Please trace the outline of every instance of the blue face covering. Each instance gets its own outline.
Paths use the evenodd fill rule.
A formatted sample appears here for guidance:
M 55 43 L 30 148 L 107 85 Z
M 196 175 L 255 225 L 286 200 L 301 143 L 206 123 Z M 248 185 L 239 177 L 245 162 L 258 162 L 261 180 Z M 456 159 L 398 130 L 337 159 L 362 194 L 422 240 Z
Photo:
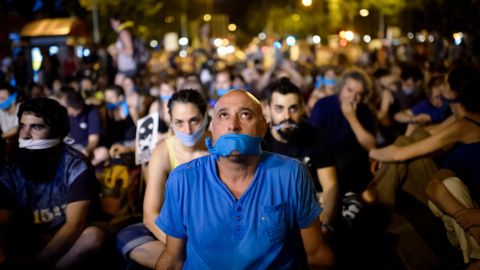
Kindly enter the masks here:
M 414 87 L 410 89 L 403 90 L 405 94 L 405 95 L 409 96 L 415 93 L 417 89 L 417 87 Z
M 175 135 L 180 141 L 183 144 L 187 146 L 192 146 L 196 144 L 198 140 L 202 137 L 205 132 L 208 120 L 208 116 L 206 112 L 202 124 L 199 129 L 190 134 L 181 133 L 175 130 L 175 129 L 172 124 L 172 127 L 171 125 L 173 132 L 174 130 Z
M 162 102 L 166 102 L 170 100 L 171 99 L 171 95 L 165 95 L 160 97 Z
M 331 85 L 335 85 L 336 81 L 335 79 L 326 79 L 323 77 L 319 77 L 316 82 L 315 87 L 315 89 L 317 89 L 321 88 L 322 85 L 326 85 L 330 86 Z
M 239 89 L 244 90 L 248 92 L 250 92 L 250 85 L 246 84 L 244 86 L 236 85 L 233 86 L 232 89 Z
M 5 109 L 12 105 L 12 104 L 16 99 L 18 95 L 16 91 L 15 93 L 14 93 L 7 98 L 6 100 L 1 103 L 0 104 L 0 109 Z
M 115 103 L 111 103 L 107 102 L 107 109 L 112 110 L 110 109 L 114 109 L 120 106 L 121 106 L 123 114 L 125 114 L 127 117 L 129 114 L 129 109 L 127 104 L 126 101 L 121 101 L 123 102 Z
M 216 91 L 218 96 L 220 97 L 227 93 L 229 91 L 234 89 L 232 88 L 226 88 L 224 89 L 217 89 Z
M 260 137 L 253 137 L 248 135 L 242 134 L 229 133 L 219 137 L 217 141 L 216 140 L 215 145 L 213 148 L 211 138 L 207 137 L 205 139 L 206 144 L 209 151 L 214 157 L 215 159 L 219 160 L 219 156 L 227 156 L 234 150 L 236 150 L 242 154 L 247 155 L 260 155 L 262 151 L 260 145 L 262 138 Z

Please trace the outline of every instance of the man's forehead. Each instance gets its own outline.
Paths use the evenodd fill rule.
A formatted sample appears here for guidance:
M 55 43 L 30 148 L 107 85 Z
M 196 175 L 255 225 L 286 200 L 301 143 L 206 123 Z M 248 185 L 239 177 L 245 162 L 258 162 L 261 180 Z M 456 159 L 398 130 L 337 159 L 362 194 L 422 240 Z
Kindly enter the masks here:
M 242 90 L 232 90 L 220 98 L 218 102 L 216 103 L 214 108 L 215 112 L 226 109 L 233 108 L 243 107 L 248 108 L 252 110 L 256 110 L 261 107 L 258 101 L 254 97 L 249 95 L 249 93 Z M 246 93 L 236 92 L 238 91 L 242 91 Z
M 277 92 L 273 92 L 275 93 L 272 93 L 272 103 L 293 103 L 298 104 L 300 103 L 300 99 L 299 95 L 295 93 L 291 93 L 283 94 Z
M 27 117 L 31 122 L 39 123 L 40 124 L 44 124 L 44 122 L 43 118 L 36 115 L 35 112 L 28 111 L 24 111 L 22 115 L 20 121 L 22 122 L 26 121 Z

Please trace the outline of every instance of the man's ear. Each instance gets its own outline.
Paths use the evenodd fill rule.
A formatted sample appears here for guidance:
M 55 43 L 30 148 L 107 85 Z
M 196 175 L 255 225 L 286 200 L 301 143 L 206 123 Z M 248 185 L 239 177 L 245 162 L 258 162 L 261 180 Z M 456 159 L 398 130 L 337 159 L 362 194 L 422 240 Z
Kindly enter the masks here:
M 264 116 L 262 119 L 262 137 L 264 137 L 266 133 L 268 128 L 268 124 Z

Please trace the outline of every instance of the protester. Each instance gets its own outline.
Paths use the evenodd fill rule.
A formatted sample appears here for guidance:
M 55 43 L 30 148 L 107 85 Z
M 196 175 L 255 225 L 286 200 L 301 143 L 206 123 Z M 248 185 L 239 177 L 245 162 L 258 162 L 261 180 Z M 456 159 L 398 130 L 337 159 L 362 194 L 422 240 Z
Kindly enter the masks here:
M 248 92 L 241 90 L 232 90 L 222 96 L 215 105 L 212 126 L 212 140 L 207 139 L 207 146 L 212 154 L 180 165 L 171 172 L 166 185 L 165 201 L 159 216 L 155 222 L 160 229 L 167 234 L 167 243 L 165 249 L 156 265 L 156 269 L 207 268 L 211 265 L 220 268 L 231 268 L 233 264 L 239 269 L 254 268 L 298 268 L 306 257 L 310 267 L 333 267 L 334 258 L 331 250 L 323 238 L 319 219 L 322 209 L 316 201 L 314 189 L 309 172 L 300 162 L 280 155 L 261 152 L 260 142 L 267 129 L 267 124 L 262 114 L 260 103 Z M 304 255 L 298 256 L 299 240 L 303 240 Z
M 88 260 L 102 245 L 106 237 L 98 227 L 89 226 L 98 202 L 94 171 L 90 162 L 81 154 L 63 142 L 64 137 L 68 135 L 69 125 L 66 109 L 53 99 L 37 98 L 22 103 L 17 114 L 19 119 L 19 149 L 17 155 L 10 161 L 0 177 L 0 268 L 13 269 L 30 269 L 34 268 L 45 269 L 75 269 L 81 265 L 85 266 L 93 262 Z
M 207 114 L 207 103 L 197 90 L 181 90 L 173 95 L 169 102 L 172 127 L 175 134 L 159 144 L 152 153 L 148 168 L 147 187 L 145 193 L 143 212 L 144 216 L 142 223 L 132 225 L 120 231 L 117 237 L 119 250 L 128 261 L 133 261 L 146 267 L 155 268 L 156 263 L 166 244 L 166 235 L 154 223 L 162 208 L 166 181 L 171 171 L 179 165 L 208 154 L 207 148 L 205 144 L 205 137 L 212 134 L 207 130 L 209 125 L 209 118 Z

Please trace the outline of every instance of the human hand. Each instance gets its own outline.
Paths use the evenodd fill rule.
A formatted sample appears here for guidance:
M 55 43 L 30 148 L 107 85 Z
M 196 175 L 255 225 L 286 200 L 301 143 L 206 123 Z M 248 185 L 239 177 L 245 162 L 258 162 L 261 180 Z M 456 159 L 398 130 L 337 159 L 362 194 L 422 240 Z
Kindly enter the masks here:
M 395 160 L 393 156 L 393 154 L 396 150 L 396 146 L 392 145 L 390 145 L 388 146 L 383 148 L 377 149 L 373 149 L 369 151 L 369 156 L 370 158 L 378 161 L 389 162 L 394 162 Z
M 430 115 L 423 113 L 421 114 L 420 114 L 413 116 L 411 122 L 413 123 L 417 123 L 423 125 L 427 124 L 431 122 L 431 118 Z
M 480 209 L 474 208 L 469 208 L 458 211 L 454 215 L 455 221 L 466 230 L 470 229 L 471 227 L 475 227 L 480 226 Z
M 357 105 L 355 102 L 347 100 L 348 101 L 342 101 L 341 105 L 341 109 L 343 114 L 347 120 L 351 119 L 355 117 L 356 117 L 356 111 Z
M 468 231 L 473 238 L 475 239 L 478 244 L 480 244 L 480 227 L 471 227 Z
M 120 144 L 113 144 L 109 150 L 109 153 L 111 158 L 118 158 L 120 154 L 126 153 L 128 152 L 128 148 Z

